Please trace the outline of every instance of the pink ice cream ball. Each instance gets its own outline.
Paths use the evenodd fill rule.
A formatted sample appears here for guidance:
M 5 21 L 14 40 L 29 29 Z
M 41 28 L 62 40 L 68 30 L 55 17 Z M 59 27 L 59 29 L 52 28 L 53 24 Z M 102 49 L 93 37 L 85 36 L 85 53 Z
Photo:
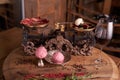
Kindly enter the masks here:
M 35 52 L 35 55 L 36 57 L 41 59 L 46 57 L 47 55 L 47 51 L 45 47 L 43 46 L 41 46 L 37 48 Z
M 54 53 L 52 57 L 52 61 L 55 63 L 60 64 L 64 62 L 64 55 L 60 52 L 58 51 Z

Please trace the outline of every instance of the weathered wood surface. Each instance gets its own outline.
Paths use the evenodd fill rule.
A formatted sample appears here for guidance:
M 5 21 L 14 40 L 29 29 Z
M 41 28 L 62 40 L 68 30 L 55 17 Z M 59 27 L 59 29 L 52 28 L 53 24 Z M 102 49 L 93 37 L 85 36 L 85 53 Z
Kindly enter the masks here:
M 22 39 L 22 29 L 18 28 L 14 27 L 16 28 L 12 28 L 5 31 L 1 31 L 0 34 L 0 77 L 1 79 L 2 71 L 2 65 L 6 57 L 11 51 L 20 46 Z
M 12 28 L 8 30 L 0 32 L 0 59 L 2 59 L 2 58 L 7 56 L 11 51 L 19 46 L 20 46 L 22 39 L 22 32 L 23 32 L 21 28 L 20 28 L 14 27 L 16 28 Z
M 41 68 L 38 68 L 37 65 L 37 58 L 34 56 L 27 56 L 23 55 L 25 54 L 22 49 L 23 48 L 18 48 L 16 49 L 12 52 L 10 54 L 6 59 L 3 66 L 3 73 L 5 77 L 5 80 L 23 80 L 26 73 L 27 74 L 36 74 L 47 73 L 51 73 L 56 72 L 54 73 L 64 72 L 73 73 L 71 72 L 75 70 L 70 71 L 72 70 L 63 70 L 63 66 L 52 65 L 44 61 L 45 62 L 45 66 Z M 119 76 L 118 68 L 117 67 L 113 60 L 105 53 L 99 50 L 100 49 L 93 48 L 92 53 L 94 54 L 91 56 L 71 56 L 71 60 L 64 65 L 64 66 L 68 67 L 72 69 L 72 67 L 71 65 L 77 64 L 75 65 L 80 65 L 82 64 L 85 69 L 86 67 L 86 71 L 92 73 L 92 79 L 90 79 L 90 80 L 94 79 L 92 80 L 118 80 Z M 103 62 L 100 63 L 102 64 L 95 64 L 95 60 L 99 57 L 100 57 L 101 54 Z
M 119 80 L 120 78 L 120 58 L 115 56 L 109 55 L 114 61 L 116 64 L 119 70 Z
M 103 50 L 107 51 L 116 52 L 120 52 L 120 48 L 118 47 L 106 46 L 105 46 Z M 100 44 L 96 44 L 96 47 L 100 49 L 102 45 Z

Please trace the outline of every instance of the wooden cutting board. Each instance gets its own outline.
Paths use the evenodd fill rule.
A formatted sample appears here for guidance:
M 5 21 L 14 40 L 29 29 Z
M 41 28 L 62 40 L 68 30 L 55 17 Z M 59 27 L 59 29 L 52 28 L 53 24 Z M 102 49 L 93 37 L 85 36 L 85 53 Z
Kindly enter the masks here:
M 118 68 L 117 67 L 113 60 L 105 53 L 96 48 L 93 48 L 91 56 L 74 56 L 72 55 L 70 60 L 62 65 L 51 64 L 43 60 L 45 64 L 45 66 L 43 67 L 38 67 L 37 65 L 38 59 L 34 56 L 25 56 L 23 51 L 22 48 L 18 48 L 9 54 L 9 55 L 6 59 L 3 65 L 3 72 L 5 79 L 6 80 L 24 80 L 26 77 L 27 76 L 32 74 L 32 76 L 35 75 L 40 76 L 46 74 L 48 75 L 53 74 L 51 75 L 55 74 L 57 75 L 61 73 L 62 74 L 69 74 L 78 73 L 82 74 L 83 77 L 89 73 L 90 73 L 91 78 L 87 78 L 87 80 L 118 80 L 119 76 Z M 96 62 L 97 59 L 101 57 L 102 59 L 102 61 L 100 62 L 98 61 Z M 81 77 L 81 75 L 78 75 L 78 77 Z M 56 79 L 54 80 L 58 80 L 60 79 Z M 83 74 L 84 72 L 84 75 Z

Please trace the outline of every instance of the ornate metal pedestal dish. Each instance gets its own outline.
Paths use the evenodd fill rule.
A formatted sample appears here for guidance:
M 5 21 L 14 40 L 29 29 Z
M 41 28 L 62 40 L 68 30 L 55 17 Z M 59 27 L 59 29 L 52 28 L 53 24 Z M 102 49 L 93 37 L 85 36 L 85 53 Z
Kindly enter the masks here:
M 75 51 L 73 51 L 75 55 L 80 55 L 87 56 L 92 55 L 91 50 L 95 43 L 95 35 L 93 31 L 95 28 L 93 27 L 89 29 L 83 29 L 75 28 L 74 39 L 74 45 L 75 45 L 73 50 Z
M 27 18 L 22 20 L 21 23 L 23 26 L 22 25 L 23 29 L 23 37 L 22 46 L 24 47 L 24 51 L 29 55 L 35 54 L 34 53 L 36 49 L 36 47 L 37 47 L 44 44 L 45 42 L 44 30 L 47 28 L 49 21 L 46 19 L 44 19 L 39 17 L 36 17 L 32 18 Z

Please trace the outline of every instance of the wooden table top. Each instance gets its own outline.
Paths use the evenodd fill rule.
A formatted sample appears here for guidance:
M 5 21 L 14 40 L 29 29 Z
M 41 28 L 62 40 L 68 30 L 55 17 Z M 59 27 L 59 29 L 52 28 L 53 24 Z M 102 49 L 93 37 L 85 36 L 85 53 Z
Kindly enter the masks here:
M 25 77 L 31 74 L 35 76 L 33 77 L 40 75 L 38 76 L 43 76 L 47 75 L 47 77 L 54 74 L 55 75 L 62 74 L 63 76 L 63 72 L 65 74 L 70 74 L 75 73 L 77 74 L 79 78 L 88 74 L 90 74 L 90 77 L 86 79 L 89 80 L 118 80 L 119 76 L 119 72 L 117 67 L 114 61 L 105 53 L 96 48 L 93 48 L 91 56 L 75 56 L 71 55 L 71 60 L 66 63 L 63 65 L 59 65 L 51 64 L 47 62 L 44 59 L 45 66 L 43 67 L 38 67 L 37 64 L 38 59 L 34 56 L 25 56 L 23 51 L 22 48 L 17 48 L 9 54 L 9 55 L 6 59 L 3 65 L 3 72 L 5 79 L 6 80 L 29 80 Z M 102 56 L 102 61 L 100 62 L 96 62 L 96 59 L 101 56 Z M 55 77 L 57 76 L 52 76 Z M 58 76 L 56 77 L 58 78 Z M 58 80 L 60 79 L 56 79 Z

